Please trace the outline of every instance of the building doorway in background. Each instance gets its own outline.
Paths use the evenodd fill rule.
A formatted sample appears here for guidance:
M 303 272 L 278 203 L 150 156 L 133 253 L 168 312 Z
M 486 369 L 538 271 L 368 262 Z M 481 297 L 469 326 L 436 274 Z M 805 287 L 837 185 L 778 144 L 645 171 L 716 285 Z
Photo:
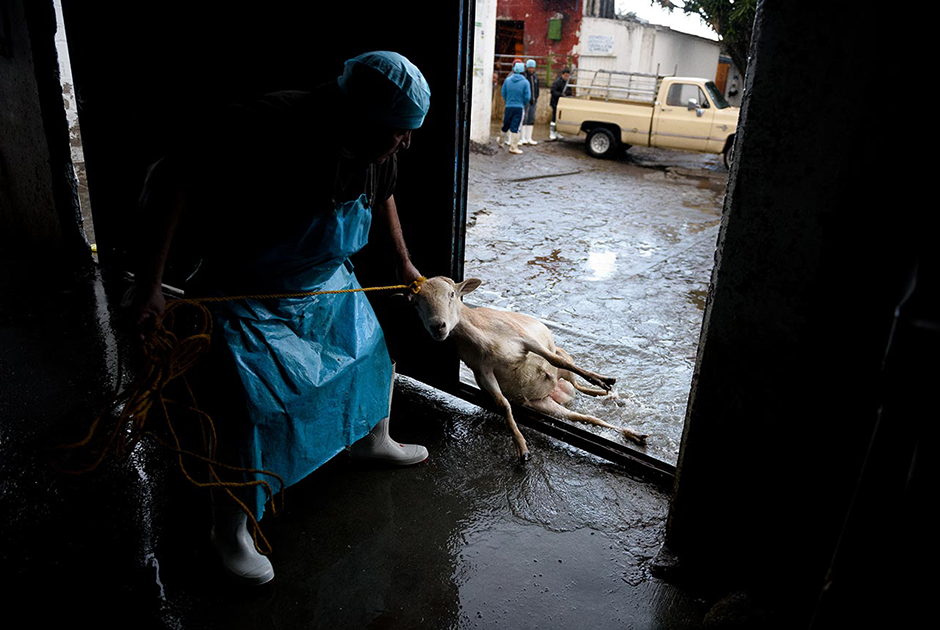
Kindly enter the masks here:
M 500 84 L 512 72 L 512 59 L 524 56 L 524 21 L 506 20 L 496 20 L 496 33 L 495 52 L 497 61 L 495 70 L 498 74 Z

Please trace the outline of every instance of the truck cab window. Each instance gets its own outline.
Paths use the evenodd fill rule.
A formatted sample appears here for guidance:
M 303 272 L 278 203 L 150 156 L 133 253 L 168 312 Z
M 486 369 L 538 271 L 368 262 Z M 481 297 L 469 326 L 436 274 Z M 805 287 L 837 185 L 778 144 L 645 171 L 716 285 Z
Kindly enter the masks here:
M 712 101 L 717 109 L 725 109 L 731 106 L 718 89 L 714 82 L 709 81 L 705 84 L 705 88 L 708 92 Z
M 709 107 L 709 103 L 701 89 L 696 84 L 687 84 L 677 83 L 670 86 L 667 96 L 667 106 L 686 107 L 691 99 L 695 99 L 699 106 L 703 108 Z

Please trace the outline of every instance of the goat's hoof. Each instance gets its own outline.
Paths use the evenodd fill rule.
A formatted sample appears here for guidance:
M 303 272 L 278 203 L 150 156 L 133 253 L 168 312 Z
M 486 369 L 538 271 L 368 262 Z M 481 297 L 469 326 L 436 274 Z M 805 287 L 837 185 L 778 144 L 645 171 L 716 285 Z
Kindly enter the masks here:
M 623 432 L 625 437 L 641 446 L 646 446 L 647 442 L 648 434 L 637 434 L 627 429 L 623 430 Z
M 530 454 L 527 450 L 526 452 L 523 452 L 520 456 L 520 463 L 525 464 L 530 458 Z

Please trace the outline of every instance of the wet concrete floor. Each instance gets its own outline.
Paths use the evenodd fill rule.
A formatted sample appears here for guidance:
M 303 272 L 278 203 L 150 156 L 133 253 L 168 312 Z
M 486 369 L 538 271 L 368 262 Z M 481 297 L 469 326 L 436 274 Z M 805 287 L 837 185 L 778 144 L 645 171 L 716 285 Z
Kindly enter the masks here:
M 31 625 L 87 623 L 97 628 L 384 628 L 388 629 L 553 628 L 699 629 L 706 603 L 651 575 L 649 566 L 662 541 L 669 494 L 605 461 L 530 430 L 526 434 L 535 457 L 525 467 L 516 462 L 500 418 L 402 376 L 397 380 L 391 428 L 396 439 L 426 443 L 432 455 L 428 463 L 408 469 L 390 470 L 356 466 L 341 455 L 287 492 L 283 511 L 261 522 L 272 544 L 276 579 L 265 587 L 249 589 L 230 584 L 217 565 L 208 541 L 209 513 L 207 497 L 180 476 L 173 456 L 149 442 L 142 443 L 126 461 L 112 462 L 92 474 L 73 476 L 56 471 L 54 445 L 79 437 L 114 382 L 116 350 L 121 345 L 112 323 L 114 294 L 93 270 L 73 275 L 22 264 L 0 265 L 0 373 L 0 561 L 7 611 L 22 610 Z
M 464 300 L 469 304 L 514 310 L 540 318 L 553 330 L 557 343 L 584 367 L 617 378 L 617 398 L 578 397 L 569 407 L 651 435 L 645 452 L 672 465 L 676 462 L 716 243 L 728 172 L 718 155 L 632 147 L 624 156 L 603 161 L 586 155 L 583 136 L 547 143 L 547 125 L 536 127 L 537 146 L 525 146 L 523 156 L 496 149 L 495 140 L 481 152 L 477 146 L 470 159 L 465 276 L 482 278 L 484 285 Z M 604 438 L 630 445 L 612 429 L 590 428 Z M 464 378 L 472 383 L 472 374 L 465 370 Z

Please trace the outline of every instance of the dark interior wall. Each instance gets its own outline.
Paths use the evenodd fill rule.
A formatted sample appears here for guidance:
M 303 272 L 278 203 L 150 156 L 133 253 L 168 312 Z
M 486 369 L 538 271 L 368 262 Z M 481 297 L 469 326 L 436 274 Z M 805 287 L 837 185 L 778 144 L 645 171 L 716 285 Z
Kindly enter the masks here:
M 468 93 L 462 86 L 469 52 L 465 35 L 474 3 L 388 2 L 323 3 L 273 2 L 254 4 L 196 3 L 185 0 L 138 2 L 108 1 L 91 3 L 63 0 L 89 184 L 101 262 L 112 267 L 126 266 L 132 239 L 136 203 L 147 166 L 162 155 L 167 142 L 187 121 L 221 103 L 274 90 L 310 88 L 341 74 L 344 60 L 368 50 L 389 49 L 404 54 L 423 70 L 432 91 L 431 108 L 423 127 L 415 133 L 411 149 L 402 155 L 396 197 L 405 234 L 418 269 L 427 276 L 441 274 L 459 277 L 462 273 L 463 211 Z M 380 271 L 369 274 L 369 265 L 359 265 L 363 285 L 389 281 Z M 397 354 L 400 361 L 421 372 L 423 362 L 409 360 L 412 344 L 403 344 Z M 380 318 L 401 320 L 398 310 L 382 305 Z M 429 380 L 441 374 L 440 368 L 429 370 Z M 166 281 L 180 283 L 171 272 Z M 423 334 L 416 343 L 429 343 Z
M 72 260 L 91 261 L 90 252 L 81 232 L 76 181 L 71 162 L 66 116 L 63 107 L 54 37 L 56 26 L 52 3 L 25 3 L 20 0 L 0 0 L 0 84 L 2 88 L 2 111 L 0 115 L 0 259 L 65 256 Z
M 889 146 L 872 140 L 872 110 L 858 101 L 858 90 L 886 72 L 884 52 L 899 40 L 874 47 L 868 34 L 879 31 L 878 16 L 855 11 L 850 3 L 838 2 L 796 10 L 790 3 L 761 2 L 756 22 L 735 164 L 732 170 L 687 417 L 666 542 L 692 574 L 706 575 L 712 586 L 764 589 L 785 603 L 782 608 L 806 628 L 851 504 L 884 397 L 885 383 L 882 367 L 896 308 L 909 286 L 914 263 L 929 263 L 923 210 L 912 205 L 897 164 L 885 155 L 903 155 L 907 145 L 895 138 Z M 822 72 L 807 72 L 806 59 L 818 59 Z

